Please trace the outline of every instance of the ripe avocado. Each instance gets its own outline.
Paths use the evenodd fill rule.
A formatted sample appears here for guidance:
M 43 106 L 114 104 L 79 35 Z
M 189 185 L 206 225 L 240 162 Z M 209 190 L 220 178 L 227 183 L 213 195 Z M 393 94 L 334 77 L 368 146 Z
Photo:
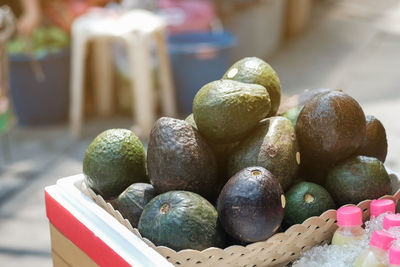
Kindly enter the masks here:
M 357 204 L 362 201 L 368 199 L 376 199 L 387 194 L 391 194 L 391 182 L 388 174 L 382 162 L 375 158 L 363 156 L 354 156 L 337 165 L 329 171 L 326 182 L 326 188 L 333 198 L 336 204 L 339 206 L 346 204 Z
M 281 95 L 281 91 L 280 82 L 277 74 L 270 65 L 261 59 L 256 57 L 247 57 L 238 61 L 231 66 L 225 74 L 222 79 L 228 79 L 246 83 L 254 84 L 258 84 L 264 86 L 267 90 L 271 100 L 271 109 L 267 117 L 275 116 L 278 110 L 280 103 Z
M 125 190 L 121 193 L 117 199 L 113 202 L 113 206 L 120 212 L 123 217 L 129 220 L 132 226 L 136 228 L 138 224 L 141 214 L 146 204 L 152 199 L 156 196 L 155 190 L 151 184 L 145 183 L 135 183 L 131 185 Z
M 189 249 L 202 250 L 211 247 L 223 247 L 225 238 L 224 233 L 219 223 L 216 209 L 205 199 L 198 194 L 186 191 L 171 191 L 162 194 L 156 197 L 148 203 L 144 209 L 139 221 L 138 229 L 141 235 L 149 239 L 157 246 L 166 246 L 177 251 L 184 249 Z
M 247 135 L 257 124 L 262 119 L 268 115 L 271 106 L 269 94 L 263 85 L 250 84 L 229 80 L 219 80 L 207 84 L 200 89 L 194 98 L 193 107 L 193 113 L 196 124 L 201 134 L 208 140 L 213 143 L 232 143 L 238 141 Z
M 109 129 L 98 135 L 92 142 L 87 149 L 83 161 L 83 170 L 86 184 L 98 194 L 102 195 L 106 200 L 117 196 L 131 184 L 139 182 L 148 182 L 146 166 L 146 160 L 144 147 L 138 137 L 132 131 L 125 129 Z
M 301 110 L 302 110 L 303 106 L 299 106 L 301 107 L 295 107 L 288 110 L 282 114 L 280 115 L 282 116 L 290 120 L 290 121 L 294 127 L 296 127 L 297 119 Z
M 265 240 L 277 231 L 282 221 L 284 215 L 285 199 L 282 189 L 277 179 L 267 170 L 261 167 L 248 167 L 235 174 L 224 186 L 219 196 L 217 206 L 219 218 L 224 229 L 230 236 L 239 241 L 246 242 L 255 242 Z
M 363 141 L 356 153 L 358 155 L 362 155 L 371 157 L 375 157 L 384 163 L 386 158 L 387 152 L 387 143 L 386 132 L 384 127 L 380 121 L 374 116 L 368 115 L 366 118 L 366 133 Z
M 354 154 L 361 144 L 365 135 L 365 129 L 366 125 L 364 113 L 357 101 L 345 93 L 337 91 L 333 91 L 325 94 L 318 95 L 305 104 L 298 117 L 296 125 L 296 132 L 302 157 L 302 170 L 305 166 L 307 175 L 314 178 L 313 169 L 319 168 L 324 165 L 328 168 L 338 162 L 345 159 Z
M 329 209 L 335 209 L 336 206 L 331 196 L 328 191 L 321 186 L 314 183 L 306 182 L 300 182 L 289 189 L 285 194 L 286 198 L 286 202 L 285 215 L 283 221 L 284 227 L 289 227 L 295 224 L 300 224 L 309 217 L 322 215 L 321 214 Z
M 296 175 L 300 162 L 300 157 L 299 148 L 297 143 L 295 131 L 290 121 L 283 117 L 276 116 L 262 120 L 259 124 L 248 137 L 241 141 L 230 157 L 228 165 L 229 176 L 232 176 L 239 171 L 246 167 L 255 166 L 260 166 L 266 168 L 278 179 L 284 191 L 288 188 Z
M 185 190 L 195 192 L 211 200 L 216 197 L 210 189 L 215 188 L 218 183 L 218 174 L 216 158 L 212 150 L 198 131 L 185 121 L 166 117 L 163 117 L 156 121 L 151 131 L 149 140 L 147 161 L 150 181 L 157 193 L 161 193 L 174 190 Z
M 197 126 L 194 120 L 193 113 L 192 113 L 186 117 L 185 120 L 185 121 L 191 125 L 197 130 L 198 130 L 197 127 Z

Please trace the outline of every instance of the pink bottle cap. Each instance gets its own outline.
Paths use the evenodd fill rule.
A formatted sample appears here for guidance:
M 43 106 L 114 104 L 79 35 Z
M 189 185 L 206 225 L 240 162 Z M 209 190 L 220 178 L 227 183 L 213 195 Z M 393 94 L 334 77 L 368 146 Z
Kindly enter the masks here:
M 381 214 L 388 212 L 393 213 L 395 213 L 395 204 L 393 200 L 387 199 L 380 199 L 376 200 L 372 200 L 370 204 L 370 217 L 377 217 Z
M 372 246 L 379 248 L 386 251 L 391 247 L 391 242 L 396 239 L 392 236 L 392 235 L 385 231 L 374 231 L 373 233 L 369 244 Z
M 391 247 L 389 250 L 389 264 L 396 265 L 400 265 L 400 248 L 398 247 Z
M 361 209 L 355 206 L 345 206 L 347 207 L 342 207 L 337 210 L 337 222 L 338 226 L 360 226 L 363 224 L 362 219 L 362 213 Z
M 386 214 L 383 221 L 383 229 L 388 230 L 392 227 L 400 226 L 400 214 Z

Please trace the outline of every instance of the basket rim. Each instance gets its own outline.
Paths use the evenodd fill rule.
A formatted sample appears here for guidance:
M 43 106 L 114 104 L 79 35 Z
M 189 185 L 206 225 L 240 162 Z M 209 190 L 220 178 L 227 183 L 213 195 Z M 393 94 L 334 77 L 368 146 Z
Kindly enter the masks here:
M 271 239 L 275 239 L 279 236 L 289 236 L 291 231 L 293 231 L 301 225 L 306 227 L 310 222 L 316 218 L 320 218 L 322 219 L 333 212 L 336 216 L 336 209 L 331 209 L 327 210 L 318 216 L 314 216 L 310 217 L 300 224 L 293 225 L 287 229 L 283 232 L 275 233 L 265 240 L 251 243 L 245 246 L 239 245 L 232 245 L 225 248 L 214 247 L 210 247 L 203 250 L 185 249 L 176 251 L 166 246 L 157 246 L 151 241 L 142 235 L 137 228 L 133 227 L 127 219 L 123 217 L 121 213 L 117 210 L 108 202 L 103 199 L 101 195 L 96 194 L 92 189 L 85 185 L 87 191 L 92 199 L 97 199 L 107 206 L 108 209 L 112 210 L 114 214 L 112 214 L 118 221 L 132 231 L 142 239 L 147 244 L 156 250 L 160 249 L 161 250 L 168 251 L 179 254 L 184 254 L 190 252 L 195 252 L 199 253 L 204 254 L 212 250 L 216 250 L 228 252 L 239 249 L 246 249 L 251 251 L 253 246 L 255 246 L 260 243 L 265 244 L 271 243 L 274 241 Z M 400 199 L 400 188 L 392 195 L 385 195 L 379 198 L 380 199 L 388 198 L 397 200 Z M 371 199 L 367 199 L 358 203 L 357 205 L 353 204 L 347 204 L 342 206 L 361 206 L 362 204 L 373 201 Z M 369 212 L 369 207 L 366 211 L 364 208 L 363 212 Z M 85 183 L 83 180 L 82 182 L 84 185 Z M 120 221 L 122 217 L 123 222 Z

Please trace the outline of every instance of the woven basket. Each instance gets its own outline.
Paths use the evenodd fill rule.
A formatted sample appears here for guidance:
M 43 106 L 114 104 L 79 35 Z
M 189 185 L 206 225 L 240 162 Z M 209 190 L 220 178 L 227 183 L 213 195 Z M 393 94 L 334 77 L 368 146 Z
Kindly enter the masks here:
M 264 266 L 284 266 L 290 262 L 295 260 L 299 257 L 301 253 L 315 246 L 330 242 L 334 232 L 337 228 L 336 223 L 336 210 L 328 210 L 318 217 L 312 217 L 308 219 L 301 224 L 294 225 L 284 232 L 275 234 L 267 240 L 250 244 L 246 246 L 232 246 L 222 249 L 213 247 L 200 251 L 188 249 L 177 252 L 165 246 L 156 246 L 149 240 L 141 236 L 138 230 L 131 225 L 128 220 L 123 218 L 119 211 L 115 210 L 110 203 L 107 203 L 101 196 L 96 194 L 83 183 L 82 188 L 83 192 L 105 210 L 151 247 L 166 258 L 170 262 L 176 266 L 241 266 L 245 267 Z M 363 221 L 369 220 L 369 205 L 372 200 L 366 200 L 356 205 L 363 210 Z M 396 204 L 400 197 L 400 189 L 392 196 L 385 195 L 381 198 L 392 199 Z

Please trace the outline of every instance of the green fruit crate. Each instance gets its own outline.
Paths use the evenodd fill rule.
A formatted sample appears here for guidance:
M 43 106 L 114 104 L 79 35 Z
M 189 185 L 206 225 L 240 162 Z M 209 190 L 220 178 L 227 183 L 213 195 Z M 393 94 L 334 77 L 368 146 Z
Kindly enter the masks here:
M 49 218 L 52 243 L 53 266 L 171 266 L 283 266 L 297 259 L 304 251 L 321 244 L 329 243 L 336 228 L 336 210 L 328 210 L 318 217 L 312 217 L 300 224 L 294 225 L 284 232 L 275 234 L 266 241 L 258 242 L 244 246 L 232 246 L 222 249 L 213 247 L 200 251 L 188 249 L 177 252 L 167 247 L 154 245 L 151 241 L 141 236 L 137 229 L 133 228 L 125 218 L 100 196 L 85 186 L 83 174 L 61 179 L 56 184 L 45 188 L 47 218 Z M 397 174 L 389 172 L 392 183 L 393 195 L 381 197 L 393 200 L 397 203 L 400 198 L 400 182 Z M 364 222 L 369 218 L 369 199 L 357 204 L 362 209 Z

